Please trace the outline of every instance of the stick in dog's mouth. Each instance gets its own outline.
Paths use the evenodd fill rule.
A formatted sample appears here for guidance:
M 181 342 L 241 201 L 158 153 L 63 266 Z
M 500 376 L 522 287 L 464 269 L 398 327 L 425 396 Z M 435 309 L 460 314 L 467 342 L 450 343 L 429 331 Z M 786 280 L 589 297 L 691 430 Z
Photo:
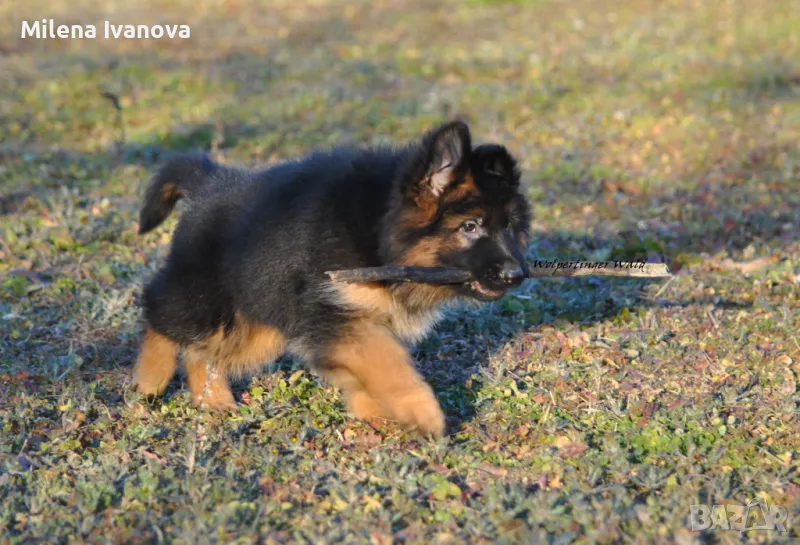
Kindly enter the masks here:
M 410 282 L 436 284 L 476 283 L 471 273 L 463 269 L 438 267 L 387 266 L 325 272 L 332 281 L 349 283 L 368 282 Z M 623 262 L 529 262 L 527 278 L 590 276 L 605 276 L 647 278 L 668 278 L 672 276 L 665 263 Z

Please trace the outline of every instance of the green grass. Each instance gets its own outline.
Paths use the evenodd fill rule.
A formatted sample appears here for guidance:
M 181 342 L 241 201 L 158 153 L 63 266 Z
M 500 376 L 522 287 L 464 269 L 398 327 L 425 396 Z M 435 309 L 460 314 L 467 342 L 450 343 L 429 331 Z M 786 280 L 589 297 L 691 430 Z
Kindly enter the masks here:
M 690 531 L 690 504 L 743 504 L 756 497 L 784 506 L 796 517 L 800 508 L 800 393 L 800 33 L 800 3 L 776 0 L 766 9 L 749 2 L 622 1 L 280 2 L 43 2 L 38 0 L 0 5 L 0 521 L 0 543 L 144 542 L 603 543 L 788 542 L 800 538 L 800 522 L 785 532 Z M 454 114 L 470 119 L 476 139 L 504 141 L 520 158 L 535 214 L 530 255 L 545 259 L 602 259 L 663 255 L 679 273 L 668 284 L 603 278 L 532 281 L 494 305 L 454 309 L 415 354 L 448 414 L 449 437 L 437 442 L 420 441 L 385 422 L 373 426 L 348 419 L 339 394 L 287 359 L 236 388 L 244 404 L 236 414 L 217 415 L 194 410 L 178 378 L 163 399 L 150 405 L 129 390 L 128 376 L 140 333 L 138 302 L 141 287 L 164 258 L 175 218 L 146 238 L 135 235 L 139 199 L 151 168 L 170 152 L 203 148 L 227 163 L 263 164 L 334 144 L 401 141 Z M 19 20 L 46 17 L 65 23 L 188 22 L 193 30 L 190 41 L 19 41 Z M 104 92 L 119 96 L 124 136 L 114 107 Z M 775 260 L 740 270 L 739 264 L 770 257 Z

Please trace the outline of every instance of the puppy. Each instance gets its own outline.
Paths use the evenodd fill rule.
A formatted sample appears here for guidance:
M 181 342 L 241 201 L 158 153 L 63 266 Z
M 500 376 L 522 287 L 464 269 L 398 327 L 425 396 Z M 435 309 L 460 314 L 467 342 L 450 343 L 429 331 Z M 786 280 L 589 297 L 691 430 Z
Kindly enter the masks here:
M 523 253 L 527 240 L 531 210 L 519 187 L 520 172 L 512 155 L 500 144 L 472 146 L 469 126 L 457 120 L 434 129 L 416 141 L 398 148 L 344 149 L 318 153 L 256 172 L 219 165 L 203 156 L 182 156 L 169 161 L 154 177 L 147 189 L 140 219 L 140 234 L 156 228 L 170 213 L 180 198 L 189 202 L 176 227 L 169 256 L 144 293 L 146 331 L 132 380 L 138 391 L 150 396 L 162 394 L 175 371 L 181 350 L 193 402 L 204 407 L 227 409 L 236 405 L 227 379 L 251 373 L 285 352 L 293 353 L 343 391 L 349 410 L 356 418 L 383 417 L 426 435 L 442 436 L 446 420 L 434 393 L 415 369 L 406 344 L 420 340 L 438 319 L 443 304 L 462 298 L 493 301 L 522 282 L 527 273 Z M 476 281 L 454 285 L 402 283 L 335 284 L 325 277 L 324 271 L 389 265 L 442 266 L 470 269 Z

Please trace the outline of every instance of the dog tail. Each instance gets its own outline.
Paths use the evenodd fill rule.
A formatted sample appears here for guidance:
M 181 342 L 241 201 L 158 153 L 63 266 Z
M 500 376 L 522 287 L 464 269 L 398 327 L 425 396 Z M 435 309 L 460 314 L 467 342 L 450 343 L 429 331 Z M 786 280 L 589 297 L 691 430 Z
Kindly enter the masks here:
M 187 154 L 173 158 L 160 168 L 150 182 L 145 194 L 143 205 L 140 213 L 139 234 L 147 233 L 162 223 L 174 208 L 178 200 L 185 198 L 192 198 L 208 183 L 219 166 L 204 154 Z

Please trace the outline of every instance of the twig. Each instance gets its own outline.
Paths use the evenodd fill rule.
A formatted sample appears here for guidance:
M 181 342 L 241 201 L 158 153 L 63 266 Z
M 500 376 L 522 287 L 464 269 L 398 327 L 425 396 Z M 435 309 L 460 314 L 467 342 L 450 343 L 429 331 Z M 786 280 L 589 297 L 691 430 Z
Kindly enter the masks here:
M 350 283 L 357 282 L 372 282 L 385 281 L 408 282 L 420 282 L 436 284 L 451 284 L 471 281 L 474 277 L 469 271 L 453 268 L 443 268 L 400 266 L 388 266 L 384 267 L 361 268 L 349 270 L 329 271 L 325 273 L 334 281 Z
M 645 278 L 668 278 L 672 276 L 666 263 L 621 262 L 530 262 L 528 266 L 528 278 L 591 276 L 641 277 Z M 474 280 L 473 274 L 465 269 L 433 267 L 387 266 L 325 272 L 332 281 L 349 283 L 389 281 L 394 282 L 412 282 L 436 284 L 457 284 Z
M 669 280 L 663 284 L 653 297 L 653 299 L 657 299 L 666 289 L 672 282 L 673 281 L 675 277 L 671 276 Z
M 123 109 L 118 96 L 111 92 L 106 91 L 102 92 L 102 96 L 111 102 L 117 113 L 117 124 L 120 132 L 120 136 L 117 144 L 119 154 L 123 152 L 126 142 L 125 126 L 123 116 Z

